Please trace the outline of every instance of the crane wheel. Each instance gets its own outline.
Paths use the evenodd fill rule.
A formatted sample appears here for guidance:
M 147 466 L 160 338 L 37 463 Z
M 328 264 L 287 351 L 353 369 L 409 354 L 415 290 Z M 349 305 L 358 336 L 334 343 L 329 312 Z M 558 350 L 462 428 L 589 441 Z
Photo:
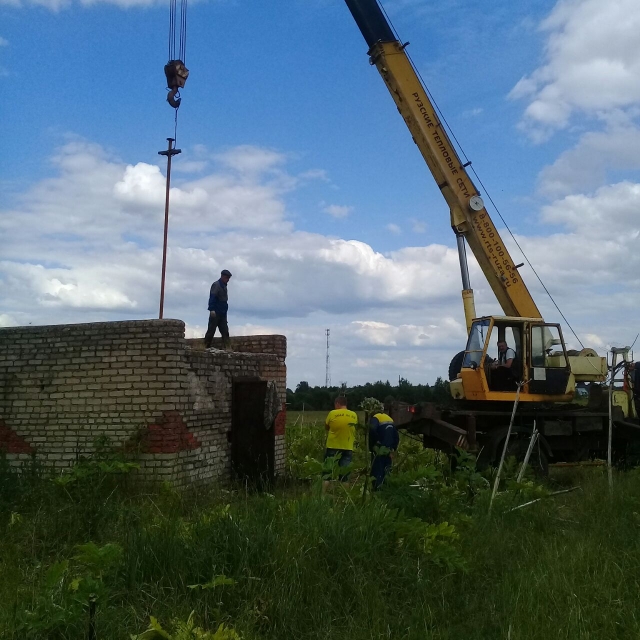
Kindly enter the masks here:
M 450 364 L 448 372 L 449 376 L 449 381 L 453 381 L 457 379 L 457 377 L 461 370 L 463 361 L 464 359 L 465 351 L 462 351 L 455 355 Z

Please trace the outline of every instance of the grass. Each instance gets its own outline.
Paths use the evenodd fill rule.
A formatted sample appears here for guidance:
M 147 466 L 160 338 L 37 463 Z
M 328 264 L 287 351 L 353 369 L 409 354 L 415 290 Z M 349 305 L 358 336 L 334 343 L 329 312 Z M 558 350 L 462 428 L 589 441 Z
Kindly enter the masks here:
M 362 450 L 357 452 L 353 478 L 359 477 L 353 490 L 338 484 L 328 495 L 321 495 L 313 460 L 321 455 L 324 440 L 323 417 L 319 425 L 289 426 L 290 468 L 300 476 L 311 476 L 305 483 L 290 482 L 267 495 L 231 487 L 177 493 L 166 486 L 145 494 L 132 487 L 126 470 L 116 460 L 100 467 L 90 464 L 64 482 L 53 482 L 36 472 L 18 477 L 5 468 L 0 470 L 0 637 L 11 639 L 87 639 L 91 599 L 96 602 L 95 624 L 99 640 L 127 638 L 146 630 L 153 615 L 169 630 L 173 620 L 186 621 L 193 610 L 195 625 L 214 632 L 222 622 L 246 640 L 385 639 L 603 639 L 640 637 L 637 603 L 640 599 L 640 474 L 634 471 L 616 474 L 614 495 L 609 495 L 604 469 L 564 469 L 552 479 L 553 486 L 582 486 L 580 491 L 551 497 L 532 482 L 505 487 L 489 518 L 487 481 L 464 458 L 455 474 L 432 452 L 422 452 L 418 443 L 404 437 L 395 472 L 385 490 L 363 501 L 358 469 L 365 462 Z M 517 512 L 508 509 L 539 495 L 543 500 Z

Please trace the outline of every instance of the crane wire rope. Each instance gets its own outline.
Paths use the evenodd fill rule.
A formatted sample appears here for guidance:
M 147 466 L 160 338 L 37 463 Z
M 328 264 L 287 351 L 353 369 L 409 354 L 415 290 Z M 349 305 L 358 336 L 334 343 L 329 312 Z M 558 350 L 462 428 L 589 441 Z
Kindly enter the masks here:
M 175 145 L 177 146 L 177 133 L 178 119 L 178 115 L 179 109 L 175 107 L 174 112 L 175 113 L 174 120 L 174 137 L 173 135 Z
M 175 59 L 175 27 L 176 5 L 176 0 L 170 0 L 170 18 L 169 25 L 168 56 L 168 60 L 172 60 Z
M 534 267 L 504 218 L 495 202 L 470 161 L 463 148 L 427 86 L 421 74 L 406 48 L 404 50 L 411 65 L 419 79 L 424 89 L 437 112 L 441 121 L 450 135 L 453 139 L 460 153 L 464 157 L 465 166 L 469 166 L 473 174 L 484 191 L 495 210 L 514 242 L 546 293 L 582 348 L 584 348 L 584 345 L 553 297 L 551 293 Z M 401 41 L 398 33 L 383 5 L 381 0 L 377 0 L 380 7 L 391 27 L 394 34 L 399 42 Z
M 188 0 L 181 0 L 180 5 L 180 10 L 179 27 L 177 17 L 177 0 L 169 0 L 170 17 L 169 24 L 168 55 L 169 65 L 177 62 L 181 64 L 188 77 L 188 70 L 186 70 L 186 51 L 187 29 L 187 4 Z M 174 119 L 174 140 L 177 144 L 178 109 L 181 101 L 178 89 L 174 92 L 177 99 L 177 103 L 174 107 L 175 114 Z M 178 25 L 178 32 L 176 35 L 176 28 Z M 181 86 L 184 86 L 185 77 Z M 177 57 L 176 54 L 176 43 L 177 45 Z
M 187 26 L 187 0 L 181 0 L 181 15 L 180 36 L 179 57 L 183 62 L 186 66 L 186 48 Z
M 170 0 L 169 42 L 168 55 L 168 60 L 174 60 L 179 59 L 182 63 L 186 65 L 186 51 L 187 29 L 187 0 L 181 0 L 180 9 L 180 21 L 178 35 L 176 39 L 177 11 L 177 0 Z M 176 59 L 176 40 L 178 44 L 178 55 Z

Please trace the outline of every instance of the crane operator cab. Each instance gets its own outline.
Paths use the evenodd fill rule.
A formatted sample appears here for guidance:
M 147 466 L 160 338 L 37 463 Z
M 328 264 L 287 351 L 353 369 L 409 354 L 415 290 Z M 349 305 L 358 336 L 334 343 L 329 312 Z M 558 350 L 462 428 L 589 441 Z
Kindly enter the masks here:
M 459 372 L 450 384 L 453 397 L 457 399 L 482 400 L 515 400 L 518 383 L 523 383 L 520 394 L 520 401 L 572 401 L 574 394 L 576 382 L 603 381 L 606 376 L 606 358 L 600 358 L 594 351 L 586 349 L 581 352 L 567 352 L 560 326 L 552 323 L 546 323 L 539 318 L 485 317 L 473 321 Z

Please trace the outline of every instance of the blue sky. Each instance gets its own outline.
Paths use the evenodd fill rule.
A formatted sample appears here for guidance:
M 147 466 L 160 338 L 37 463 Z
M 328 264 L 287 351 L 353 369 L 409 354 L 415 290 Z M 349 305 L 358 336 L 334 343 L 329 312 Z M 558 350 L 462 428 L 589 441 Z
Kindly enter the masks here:
M 166 315 L 185 319 L 191 336 L 204 330 L 208 284 L 219 267 L 231 267 L 232 331 L 280 331 L 288 334 L 290 385 L 303 378 L 317 384 L 324 380 L 323 328 L 330 327 L 335 340 L 333 381 L 360 382 L 403 375 L 415 381 L 434 381 L 464 340 L 459 278 L 447 208 L 376 70 L 368 65 L 366 45 L 342 0 L 202 0 L 189 6 L 187 61 L 190 73 L 179 114 L 178 144 L 184 151 L 175 164 Z M 638 292 L 633 245 L 640 154 L 635 143 L 640 102 L 640 51 L 631 33 L 640 23 L 640 8 L 631 0 L 613 0 L 603 7 L 594 0 L 455 2 L 388 0 L 383 3 L 441 109 L 503 214 L 574 324 L 601 350 L 635 335 L 635 317 L 605 321 L 607 306 L 637 308 Z M 165 102 L 163 66 L 167 58 L 168 3 L 138 0 L 92 2 L 7 0 L 0 2 L 0 71 L 5 89 L 0 218 L 0 325 L 153 317 L 156 312 L 162 218 L 161 150 L 173 131 L 173 111 Z M 471 268 L 480 312 L 499 311 L 479 271 Z M 527 282 L 550 320 L 558 316 L 530 278 Z

